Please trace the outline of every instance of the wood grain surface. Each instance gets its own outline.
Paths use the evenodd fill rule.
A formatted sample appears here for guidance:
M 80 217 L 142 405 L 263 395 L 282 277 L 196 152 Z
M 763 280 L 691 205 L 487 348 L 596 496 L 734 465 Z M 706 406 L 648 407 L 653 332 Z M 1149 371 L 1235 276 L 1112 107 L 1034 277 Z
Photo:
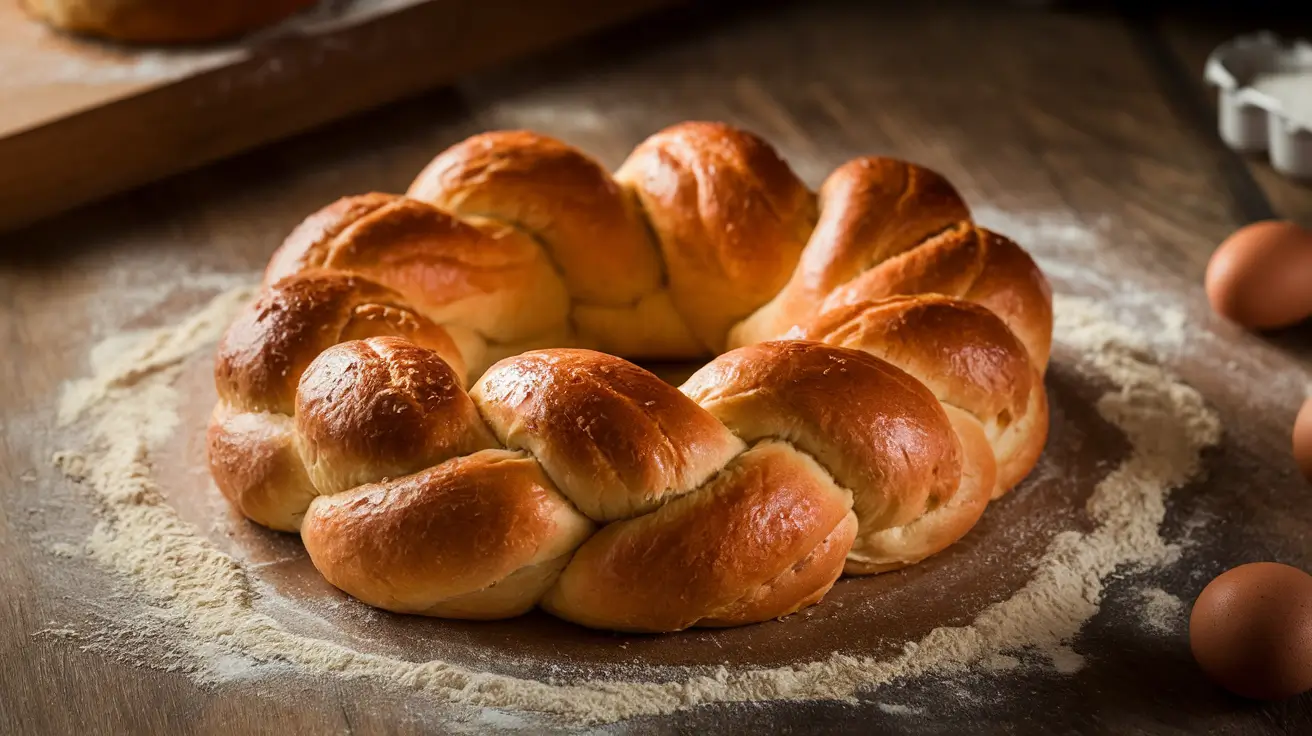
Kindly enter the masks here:
M 1273 179 L 1218 144 L 1194 50 L 1258 21 L 1216 17 L 1198 25 L 1167 17 L 1025 9 L 990 3 L 871 4 L 826 2 L 678 11 L 412 99 L 68 214 L 0 239 L 0 551 L 0 733 L 415 733 L 549 730 L 530 718 L 505 715 L 469 720 L 433 699 L 375 684 L 296 675 L 202 686 L 180 673 L 135 665 L 129 658 L 38 631 L 95 626 L 121 603 L 113 580 L 92 564 L 50 552 L 85 536 L 94 522 L 93 500 L 51 466 L 51 454 L 67 444 L 52 417 L 63 383 L 89 372 L 89 347 L 115 331 L 169 323 L 197 302 L 167 287 L 218 273 L 254 278 L 284 234 L 308 213 L 337 196 L 369 190 L 400 191 L 437 150 L 488 128 L 529 127 L 564 138 L 616 166 L 635 143 L 662 126 L 689 118 L 720 119 L 746 126 L 772 141 L 812 186 L 848 157 L 871 153 L 901 156 L 939 169 L 955 182 L 986 224 L 998 223 L 1042 259 L 1058 290 L 1113 301 L 1126 291 L 1152 295 L 1185 311 L 1189 338 L 1167 363 L 1213 404 L 1227 427 L 1224 441 L 1206 459 L 1208 478 L 1172 494 L 1162 535 L 1182 544 L 1180 560 L 1159 570 L 1125 570 L 1109 586 L 1100 611 L 1072 644 L 1089 665 L 1071 676 L 1034 671 L 918 678 L 885 687 L 856 703 L 775 703 L 710 706 L 605 726 L 614 733 L 1312 733 L 1312 696 L 1265 705 L 1232 698 L 1206 682 L 1192 662 L 1182 621 L 1163 634 L 1142 627 L 1138 589 L 1150 584 L 1190 602 L 1213 575 L 1238 563 L 1270 558 L 1312 569 L 1312 489 L 1296 475 L 1288 449 L 1290 423 L 1312 374 L 1312 327 L 1249 336 L 1209 314 L 1199 285 L 1211 248 L 1238 225 L 1274 213 L 1312 225 L 1312 191 Z M 1029 516 L 1074 517 L 1079 489 L 1125 446 L 1114 432 L 1098 430 L 1078 438 L 1057 434 L 1047 452 L 1071 472 L 1069 479 L 1039 479 L 968 538 L 973 546 L 1005 540 Z M 1089 412 L 1090 391 L 1057 363 L 1049 389 L 1071 416 Z M 194 450 L 171 461 L 201 494 L 205 479 Z M 906 606 L 907 627 L 933 626 L 942 613 Z M 198 378 L 189 415 L 204 416 L 213 390 Z M 768 661 L 749 634 L 739 634 L 741 661 Z M 870 632 L 833 630 L 824 641 L 866 638 Z M 1018 573 L 1004 571 L 989 585 L 1013 586 Z M 1096 246 L 1075 248 L 1061 233 L 1072 232 Z M 148 652 L 153 642 L 121 642 Z
M 668 0 L 496 0 L 489 2 L 417 0 L 411 4 L 359 22 L 311 34 L 291 34 L 184 52 L 117 48 L 47 33 L 11 3 L 0 4 L 0 190 L 0 230 L 32 222 L 41 217 L 158 179 L 420 91 L 477 69 L 543 48 L 672 3 Z

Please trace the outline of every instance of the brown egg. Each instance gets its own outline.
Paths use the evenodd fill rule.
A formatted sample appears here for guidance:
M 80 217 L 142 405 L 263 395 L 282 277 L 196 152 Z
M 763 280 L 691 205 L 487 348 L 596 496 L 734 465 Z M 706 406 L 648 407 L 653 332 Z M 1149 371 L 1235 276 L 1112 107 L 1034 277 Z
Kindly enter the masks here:
M 1219 685 L 1241 696 L 1270 700 L 1287 698 L 1312 688 L 1312 577 L 1297 568 L 1281 564 L 1265 562 L 1242 565 L 1223 573 L 1206 586 L 1194 604 L 1189 624 L 1192 653 L 1206 674 Z
M 1205 287 L 1210 303 L 1216 312 L 1250 329 L 1272 329 L 1290 325 L 1312 316 L 1312 233 L 1291 222 L 1279 221 L 1262 221 L 1241 228 L 1225 240 L 1212 255 L 1206 272 Z
M 1307 398 L 1304 403 L 1295 420 L 1292 445 L 1294 458 L 1303 475 L 1308 481 L 1312 483 L 1312 398 Z

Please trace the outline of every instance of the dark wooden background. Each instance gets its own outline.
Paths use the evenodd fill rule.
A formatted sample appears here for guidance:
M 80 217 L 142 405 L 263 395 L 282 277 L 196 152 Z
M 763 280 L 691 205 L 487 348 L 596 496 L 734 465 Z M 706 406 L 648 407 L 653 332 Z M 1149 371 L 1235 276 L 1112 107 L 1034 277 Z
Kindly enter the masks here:
M 883 712 L 876 703 L 782 703 L 716 706 L 609 726 L 610 732 L 853 732 L 1312 733 L 1312 697 L 1261 705 L 1229 697 L 1206 682 L 1193 665 L 1182 626 L 1170 636 L 1148 636 L 1132 622 L 1132 584 L 1149 580 L 1188 601 L 1218 571 L 1241 562 L 1271 558 L 1312 568 L 1312 489 L 1292 472 L 1287 435 L 1301 390 L 1265 378 L 1312 371 L 1312 329 L 1303 327 L 1264 337 L 1247 335 L 1209 315 L 1199 287 L 1209 251 L 1230 231 L 1247 221 L 1281 215 L 1312 226 L 1312 190 L 1279 178 L 1260 161 L 1236 156 L 1217 141 L 1210 98 L 1200 83 L 1202 62 L 1212 46 L 1240 31 L 1269 26 L 1312 33 L 1312 24 L 1262 5 L 1246 16 L 1170 10 L 1042 10 L 1001 3 L 800 3 L 668 12 L 586 41 L 66 215 L 0 239 L 0 648 L 0 733 L 397 733 L 483 730 L 490 723 L 454 722 L 438 702 L 368 684 L 298 677 L 205 689 L 179 674 L 138 667 L 34 632 L 80 618 L 88 607 L 112 605 L 96 569 L 51 556 L 44 545 L 75 521 L 54 510 L 51 499 L 78 499 L 78 491 L 50 467 L 50 454 L 64 446 L 51 418 L 61 383 L 84 373 L 88 346 L 109 330 L 160 322 L 123 297 L 132 290 L 207 272 L 256 273 L 283 235 L 307 213 L 340 195 L 373 189 L 400 191 L 435 151 L 488 127 L 532 127 L 576 143 L 613 166 L 647 133 L 684 118 L 721 119 L 747 126 L 774 142 L 810 184 L 850 156 L 881 152 L 917 160 L 948 173 L 972 203 L 1015 214 L 1052 213 L 1097 230 L 1108 251 L 1089 265 L 1174 295 L 1203 340 L 1188 344 L 1172 365 L 1216 406 L 1228 428 L 1224 444 L 1208 458 L 1209 481 L 1173 495 L 1164 534 L 1178 540 L 1194 521 L 1210 519 L 1211 534 L 1166 570 L 1127 574 L 1109 587 L 1102 611 L 1074 643 L 1091 666 L 1069 678 L 1035 672 L 910 681 L 880 691 L 880 700 L 918 704 L 918 717 Z M 1024 243 L 1050 262 L 1083 256 L 1062 253 L 1060 243 Z M 1081 284 L 1054 279 L 1062 290 L 1079 291 Z

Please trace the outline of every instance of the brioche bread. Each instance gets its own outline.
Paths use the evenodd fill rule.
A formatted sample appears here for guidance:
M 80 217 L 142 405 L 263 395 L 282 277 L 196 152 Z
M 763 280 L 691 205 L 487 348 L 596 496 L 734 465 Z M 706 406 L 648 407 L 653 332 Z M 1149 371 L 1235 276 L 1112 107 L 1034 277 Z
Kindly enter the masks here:
M 650 632 L 743 624 L 783 616 L 819 601 L 840 575 L 876 573 L 915 564 L 967 534 L 990 503 L 1025 477 L 1041 453 L 1049 426 L 1043 379 L 1051 344 L 1051 296 L 1043 274 L 1019 245 L 973 224 L 962 198 L 942 176 L 904 161 L 864 157 L 838 168 L 815 196 L 763 140 L 721 123 L 683 123 L 658 133 L 639 146 L 615 174 L 565 143 L 524 131 L 486 133 L 457 144 L 434 159 L 403 196 L 377 193 L 345 198 L 314 214 L 292 232 L 266 268 L 262 293 L 228 329 L 215 359 L 219 398 L 209 430 L 211 470 L 218 486 L 242 514 L 273 529 L 299 531 L 313 562 L 330 582 L 366 603 L 399 612 L 474 619 L 516 616 L 534 606 L 588 627 Z M 712 359 L 679 389 L 619 356 L 654 359 Z

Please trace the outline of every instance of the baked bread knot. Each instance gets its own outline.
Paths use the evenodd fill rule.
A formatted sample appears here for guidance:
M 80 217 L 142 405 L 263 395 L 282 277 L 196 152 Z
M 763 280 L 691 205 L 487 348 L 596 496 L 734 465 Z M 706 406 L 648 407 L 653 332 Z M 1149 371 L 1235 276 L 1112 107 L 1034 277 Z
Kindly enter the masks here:
M 19 0 L 19 4 L 31 15 L 56 28 L 73 33 L 132 43 L 192 43 L 220 40 L 238 35 L 278 21 L 314 4 L 318 0 Z
M 769 145 L 749 133 L 718 123 L 681 123 L 640 144 L 615 175 L 564 142 L 522 131 L 477 135 L 439 154 L 403 196 L 377 193 L 341 199 L 305 220 L 271 258 L 261 295 L 235 320 L 219 345 L 215 368 L 219 398 L 209 430 L 210 466 L 219 489 L 246 517 L 276 530 L 299 531 L 314 564 L 331 583 L 366 603 L 394 611 L 457 618 L 504 618 L 538 607 L 585 626 L 626 631 L 672 631 L 694 626 L 731 626 L 784 616 L 822 599 L 840 575 L 878 573 L 919 562 L 965 536 L 986 509 L 1033 469 L 1046 439 L 1048 418 L 1043 379 L 1051 343 L 1051 298 L 1046 279 L 1019 245 L 973 224 L 961 197 L 943 177 L 907 162 L 866 157 L 840 167 L 814 196 Z M 717 355 L 678 389 L 621 357 L 648 359 L 701 359 Z

